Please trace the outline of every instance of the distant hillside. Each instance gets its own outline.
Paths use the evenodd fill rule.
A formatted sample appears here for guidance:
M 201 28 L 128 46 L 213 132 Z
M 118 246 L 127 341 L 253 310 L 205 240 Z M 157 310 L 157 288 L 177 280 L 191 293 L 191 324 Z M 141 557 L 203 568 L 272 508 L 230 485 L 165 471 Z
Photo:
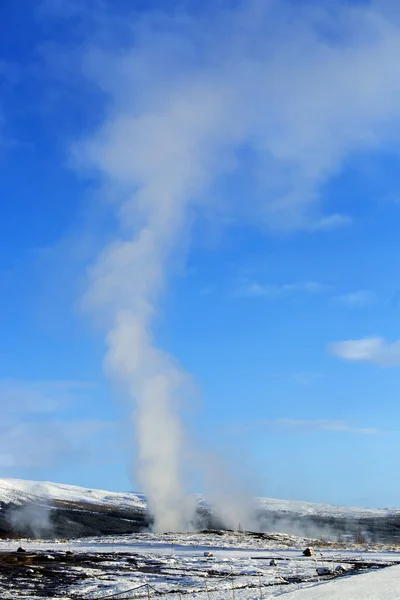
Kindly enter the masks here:
M 143 496 L 132 493 L 116 493 L 60 484 L 12 479 L 0 479 L 0 536 L 5 537 L 24 535 L 35 537 L 74 537 L 139 532 L 148 527 L 149 521 L 146 502 Z
M 147 530 L 151 524 L 145 496 L 131 492 L 119 493 L 47 482 L 38 482 L 13 479 L 0 479 L 0 537 L 28 536 L 33 537 L 74 537 L 132 533 Z M 331 539 L 343 536 L 377 541 L 394 542 L 400 541 L 400 510 L 341 507 L 314 503 L 263 498 L 255 498 L 253 528 L 258 531 L 282 532 L 309 537 L 323 537 Z M 198 496 L 197 523 L 201 529 L 224 529 L 223 509 L 219 511 L 219 518 L 213 514 L 212 510 L 202 498 Z
M 25 503 L 30 501 L 45 500 L 51 501 L 55 500 L 67 502 L 94 504 L 100 506 L 116 506 L 120 508 L 146 511 L 146 501 L 144 496 L 130 492 L 124 493 L 90 489 L 77 486 L 53 483 L 49 482 L 40 482 L 16 479 L 0 479 L 0 501 L 5 503 L 10 502 L 17 504 Z

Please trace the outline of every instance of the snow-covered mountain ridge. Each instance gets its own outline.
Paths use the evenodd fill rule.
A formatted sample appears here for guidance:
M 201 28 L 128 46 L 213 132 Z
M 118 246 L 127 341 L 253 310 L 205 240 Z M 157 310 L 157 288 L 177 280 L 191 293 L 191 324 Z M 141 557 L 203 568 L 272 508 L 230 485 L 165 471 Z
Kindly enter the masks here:
M 46 501 L 50 503 L 55 501 L 92 504 L 109 507 L 117 507 L 121 509 L 146 510 L 147 506 L 144 496 L 130 492 L 123 493 L 92 489 L 72 485 L 16 479 L 0 479 L 0 502 L 17 504 L 19 505 L 29 502 Z
M 103 490 L 91 489 L 72 485 L 15 479 L 0 479 L 0 502 L 20 505 L 26 503 L 46 501 L 50 504 L 57 502 L 79 503 L 104 507 L 110 507 L 129 510 L 145 511 L 147 506 L 144 495 L 131 492 L 111 492 Z M 400 509 L 379 509 L 339 506 L 291 500 L 283 500 L 259 497 L 255 499 L 255 507 L 263 511 L 303 516 L 315 516 L 339 518 L 378 518 L 391 517 L 400 515 Z M 200 496 L 198 502 L 202 502 Z

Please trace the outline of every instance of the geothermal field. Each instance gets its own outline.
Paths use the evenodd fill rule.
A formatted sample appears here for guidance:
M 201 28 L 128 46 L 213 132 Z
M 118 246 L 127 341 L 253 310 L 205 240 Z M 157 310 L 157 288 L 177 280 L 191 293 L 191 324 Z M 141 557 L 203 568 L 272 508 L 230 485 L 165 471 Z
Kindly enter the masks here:
M 399 461 L 400 451 L 400 288 L 398 278 L 400 251 L 400 0 L 0 0 L 0 360 L 0 600 L 55 598 L 78 600 L 263 600 L 282 596 L 290 600 L 400 600 L 400 509 L 381 508 L 400 505 Z M 32 480 L 64 481 L 135 492 L 116 492 Z M 301 502 L 290 498 L 305 498 L 370 508 Z
M 198 514 L 205 528 L 198 531 L 162 533 L 151 532 L 151 520 L 143 497 L 132 493 L 120 494 L 56 484 L 40 484 L 18 480 L 1 480 L 0 489 L 1 512 L 0 571 L 0 598 L 82 598 L 147 599 L 151 598 L 207 600 L 253 600 L 284 595 L 295 600 L 321 598 L 400 598 L 400 549 L 397 525 L 400 515 L 392 511 L 339 507 L 259 498 L 255 500 L 257 531 L 229 530 L 223 525 L 223 514 L 213 517 L 213 508 L 196 497 Z

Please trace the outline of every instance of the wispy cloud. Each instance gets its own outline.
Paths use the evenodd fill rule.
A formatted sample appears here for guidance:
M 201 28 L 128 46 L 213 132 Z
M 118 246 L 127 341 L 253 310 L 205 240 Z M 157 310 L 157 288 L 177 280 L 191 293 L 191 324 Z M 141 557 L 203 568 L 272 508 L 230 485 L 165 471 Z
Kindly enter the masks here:
M 0 428 L 0 469 L 41 469 L 59 467 L 72 463 L 89 464 L 97 463 L 110 458 L 116 448 L 115 440 L 114 423 L 96 420 L 68 421 L 56 421 L 46 422 L 23 422 Z M 114 438 L 114 444 L 109 443 L 110 433 Z
M 282 428 L 289 431 L 319 431 L 342 432 L 364 435 L 376 435 L 382 432 L 375 428 L 366 428 L 353 426 L 348 421 L 326 419 L 314 420 L 290 419 L 276 419 L 268 422 L 270 426 Z
M 290 376 L 293 380 L 300 385 L 310 385 L 314 383 L 319 380 L 323 379 L 326 376 L 322 373 L 318 373 L 305 371 L 295 372 L 290 374 Z
M 355 426 L 346 421 L 325 419 L 315 420 L 287 419 L 278 419 L 271 424 L 291 430 L 302 431 L 320 431 L 343 432 L 365 435 L 376 435 L 383 432 L 376 428 L 367 428 Z
M 314 221 L 310 223 L 308 229 L 311 231 L 327 231 L 348 226 L 352 223 L 352 218 L 347 215 L 337 214 L 333 214 L 321 218 Z
M 299 385 L 306 386 L 311 385 L 317 381 L 325 378 L 325 374 L 316 372 L 306 371 L 299 371 L 295 372 L 283 372 L 273 373 L 272 376 L 283 379 L 291 381 Z
M 95 387 L 94 383 L 85 381 L 23 380 L 4 379 L 0 381 L 0 401 L 2 418 L 4 419 L 5 415 L 18 414 L 24 415 L 31 414 L 40 414 L 53 413 L 61 407 L 67 407 L 86 394 Z
M 345 307 L 356 309 L 359 308 L 363 308 L 369 306 L 373 304 L 377 301 L 377 295 L 373 291 L 369 290 L 361 290 L 353 292 L 339 295 L 334 298 L 335 302 Z
M 377 337 L 366 338 L 336 342 L 329 345 L 330 351 L 335 355 L 343 359 L 348 361 L 370 363 L 387 367 L 400 365 L 400 340 L 389 342 L 382 338 Z
M 315 281 L 309 281 L 279 284 L 264 283 L 254 279 L 246 279 L 239 283 L 232 294 L 237 297 L 250 298 L 261 298 L 273 300 L 292 298 L 308 295 L 322 295 L 339 306 L 352 309 L 361 309 L 372 305 L 377 302 L 378 298 L 374 291 L 368 290 L 361 290 L 338 294 L 335 290 L 335 286 L 320 283 Z
M 301 295 L 308 295 L 321 294 L 329 290 L 329 286 L 313 281 L 279 284 L 266 284 L 253 281 L 246 281 L 238 285 L 234 293 L 235 296 L 244 297 L 259 297 L 273 299 L 287 298 L 292 296 Z
M 264 428 L 277 429 L 287 433 L 296 433 L 318 431 L 322 431 L 363 435 L 373 436 L 384 432 L 376 428 L 372 428 L 358 427 L 347 421 L 342 420 L 322 419 L 309 420 L 305 419 L 279 418 L 265 420 L 254 423 L 246 424 L 233 428 L 234 431 L 244 433 Z
M 90 418 L 81 419 L 76 417 L 77 407 L 86 401 L 96 388 L 94 383 L 87 381 L 61 380 L 0 380 L 0 469 L 34 469 L 58 467 L 75 462 L 91 463 L 97 460 L 103 460 L 112 455 L 117 446 L 116 439 L 116 424 L 108 421 Z

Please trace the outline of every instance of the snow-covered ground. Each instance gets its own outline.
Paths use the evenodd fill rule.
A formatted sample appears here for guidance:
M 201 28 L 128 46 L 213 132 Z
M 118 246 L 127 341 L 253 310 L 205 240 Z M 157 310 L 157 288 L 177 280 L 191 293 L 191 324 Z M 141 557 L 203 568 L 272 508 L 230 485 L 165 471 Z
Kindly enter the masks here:
M 365 575 L 348 575 L 358 568 L 383 565 L 400 561 L 400 552 L 374 552 L 362 550 L 336 550 L 316 549 L 316 555 L 311 557 L 302 556 L 306 540 L 289 536 L 276 536 L 275 540 L 261 541 L 244 533 L 213 534 L 168 534 L 170 535 L 143 534 L 64 541 L 21 540 L 25 551 L 14 575 L 0 569 L 0 598 L 17 598 L 24 595 L 30 598 L 37 598 L 48 577 L 47 589 L 53 589 L 54 597 L 75 598 L 99 598 L 118 593 L 115 599 L 127 597 L 139 600 L 166 594 L 165 600 L 183 600 L 183 596 L 190 596 L 191 600 L 256 600 L 293 592 L 293 599 L 297 598 L 296 594 L 311 594 L 310 585 L 318 585 L 318 590 L 326 589 L 318 583 L 332 577 L 317 574 L 317 568 L 336 573 L 341 567 L 346 572 L 329 584 L 334 590 L 336 585 L 359 585 Z M 0 566 L 4 557 L 13 556 L 19 542 L 5 540 L 0 543 Z M 344 600 L 364 598 L 346 593 Z M 387 576 L 383 575 L 376 581 L 383 582 Z M 377 595 L 370 598 L 398 597 Z M 392 584 L 387 580 L 385 590 Z M 400 573 L 392 569 L 386 573 Z M 51 583 L 54 573 L 56 585 Z M 377 575 L 387 572 L 383 568 Z M 313 595 L 312 600 L 323 596 Z M 205 552 L 213 554 L 205 557 Z
M 284 595 L 284 600 L 378 600 L 393 600 L 400 599 L 400 567 L 396 566 L 373 572 L 368 573 L 361 576 L 355 576 L 318 585 L 310 586 Z

